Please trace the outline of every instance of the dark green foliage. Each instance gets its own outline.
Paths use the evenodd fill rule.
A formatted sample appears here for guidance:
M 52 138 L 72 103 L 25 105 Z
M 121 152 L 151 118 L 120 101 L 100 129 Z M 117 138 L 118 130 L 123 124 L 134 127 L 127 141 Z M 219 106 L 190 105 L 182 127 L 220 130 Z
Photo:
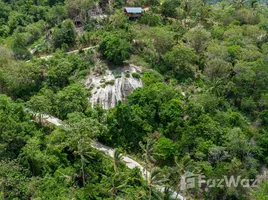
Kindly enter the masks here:
M 140 75 L 139 74 L 134 72 L 133 74 L 132 72 L 132 77 L 138 79 L 140 79 Z
M 12 159 L 16 158 L 19 154 L 22 148 L 26 143 L 28 139 L 32 137 L 37 131 L 34 125 L 30 123 L 30 115 L 26 114 L 22 106 L 13 102 L 6 96 L 1 94 L 0 97 L 0 142 L 0 153 L 1 159 L 7 159 L 12 158 Z
M 8 161 L 0 160 L 0 177 L 2 181 L 1 184 L 1 198 L 8 199 L 15 199 L 17 198 L 25 200 L 28 199 L 28 195 L 27 186 L 28 188 L 30 182 L 29 173 L 17 160 Z
M 173 18 L 177 17 L 176 7 L 177 8 L 178 8 L 180 4 L 181 3 L 177 0 L 168 0 L 164 2 L 161 7 L 161 13 L 166 17 L 173 17 Z
M 130 45 L 125 39 L 121 39 L 116 37 L 106 37 L 101 41 L 99 50 L 103 53 L 103 56 L 113 63 L 116 64 L 121 64 L 130 57 Z

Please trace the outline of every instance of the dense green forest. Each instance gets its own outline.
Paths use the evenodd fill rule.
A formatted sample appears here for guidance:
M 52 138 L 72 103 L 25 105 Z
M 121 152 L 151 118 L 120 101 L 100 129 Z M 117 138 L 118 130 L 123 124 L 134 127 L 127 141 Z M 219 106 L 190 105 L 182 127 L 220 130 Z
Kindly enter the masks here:
M 263 1 L 253 0 L 208 1 L 202 0 L 0 0 L 0 199 L 7 200 L 28 199 L 41 200 L 46 199 L 139 200 L 172 199 L 171 191 L 176 191 L 186 199 L 237 200 L 268 200 L 268 155 L 268 7 Z M 123 102 L 119 101 L 115 107 L 108 110 L 103 109 L 100 104 L 92 107 L 88 99 L 92 94 L 91 88 L 84 88 L 85 79 L 92 73 L 105 73 L 105 67 L 118 68 L 131 64 L 142 67 L 141 73 L 132 73 L 133 77 L 142 80 L 143 86 L 133 91 Z M 181 185 L 182 177 L 188 172 L 198 174 L 210 179 L 220 179 L 233 176 L 253 180 L 258 178 L 258 187 L 245 187 L 241 185 L 228 187 L 209 187 L 206 183 L 183 189 Z M 150 174 L 145 180 L 138 168 L 128 169 L 122 159 L 124 155 L 128 155 L 141 163 Z M 97 141 L 116 149 L 113 159 L 92 147 L 92 141 Z M 128 18 L 122 9 L 127 6 L 146 8 L 137 19 Z M 63 126 L 56 126 L 42 120 L 42 116 L 36 113 L 48 114 L 62 120 Z M 159 185 L 164 187 L 166 191 L 160 191 Z

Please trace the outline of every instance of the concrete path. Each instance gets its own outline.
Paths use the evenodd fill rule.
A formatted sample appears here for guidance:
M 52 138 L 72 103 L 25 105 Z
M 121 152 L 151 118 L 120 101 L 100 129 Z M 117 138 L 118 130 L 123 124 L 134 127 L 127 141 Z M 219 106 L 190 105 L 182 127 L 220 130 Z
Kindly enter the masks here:
M 140 170 L 144 179 L 149 175 L 149 172 L 140 164 L 131 158 L 127 156 L 123 156 L 122 159 L 125 163 L 127 167 L 131 169 L 138 167 Z M 114 156 L 115 149 L 112 148 L 95 141 L 90 145 L 94 148 L 102 152 L 111 157 L 115 157 Z M 47 115 L 43 115 L 42 113 L 42 119 L 57 126 L 60 126 L 62 121 L 59 119 L 55 117 Z M 185 198 L 176 192 L 175 191 L 171 191 L 171 198 L 175 199 L 186 200 L 186 198 Z M 164 192 L 165 188 L 161 186 L 158 187 L 159 191 Z
M 52 56 L 53 58 L 53 54 L 49 55 L 38 57 L 38 59 L 42 59 L 47 60 L 51 58 Z M 86 51 L 90 49 L 96 49 L 94 48 L 98 47 L 98 45 L 94 46 L 92 46 L 81 49 L 84 51 Z M 78 52 L 80 51 L 78 49 L 71 51 L 67 52 L 67 54 L 79 53 Z M 29 60 L 25 62 L 30 62 L 30 60 Z

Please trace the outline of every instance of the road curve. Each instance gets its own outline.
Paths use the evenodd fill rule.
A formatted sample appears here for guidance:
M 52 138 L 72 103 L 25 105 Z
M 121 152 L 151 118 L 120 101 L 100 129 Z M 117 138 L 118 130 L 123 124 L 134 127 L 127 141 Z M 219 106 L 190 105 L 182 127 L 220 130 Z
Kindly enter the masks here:
M 131 158 L 127 156 L 123 156 L 122 159 L 125 163 L 127 167 L 131 169 L 135 168 L 139 168 L 141 172 L 144 179 L 148 176 L 149 173 L 148 172 L 143 166 Z M 115 149 L 112 148 L 102 144 L 99 142 L 95 141 L 90 145 L 94 148 L 102 152 L 111 157 L 115 157 L 114 156 Z M 42 113 L 41 118 L 45 121 L 55 125 L 56 126 L 60 126 L 62 121 L 59 119 L 55 117 L 43 114 Z M 176 192 L 174 191 L 172 191 L 170 197 L 174 199 L 186 200 L 186 198 L 185 198 Z M 162 192 L 164 192 L 164 187 L 159 186 L 158 190 L 159 189 Z

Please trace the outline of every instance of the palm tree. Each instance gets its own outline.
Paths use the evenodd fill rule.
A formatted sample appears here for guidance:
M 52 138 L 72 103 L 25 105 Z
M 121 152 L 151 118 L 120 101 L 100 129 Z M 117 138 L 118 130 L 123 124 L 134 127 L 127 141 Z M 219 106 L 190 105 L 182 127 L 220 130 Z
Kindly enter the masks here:
M 163 198 L 161 194 L 158 190 L 160 189 L 161 190 L 168 180 L 166 176 L 162 172 L 159 168 L 154 167 L 154 169 L 153 167 L 149 173 L 147 185 L 149 191 L 149 195 L 148 200 L 151 200 L 153 195 L 156 199 L 163 199 Z
M 148 170 L 149 172 L 152 166 L 152 164 L 156 163 L 156 161 L 154 157 L 153 159 L 154 141 L 149 139 L 148 139 L 146 144 L 144 144 L 141 142 L 139 142 L 139 144 L 143 152 L 143 155 L 142 156 L 145 162 L 146 176 L 146 184 L 148 184 Z
M 177 157 L 175 157 L 175 163 L 176 165 L 174 169 L 176 174 L 179 175 L 180 178 L 178 183 L 177 184 L 177 189 L 178 189 L 176 198 L 177 198 L 180 191 L 184 192 L 183 193 L 183 195 L 185 198 L 187 194 L 187 190 L 186 179 L 192 176 L 196 175 L 200 173 L 200 171 L 188 154 L 179 161 Z
M 123 173 L 117 172 L 111 177 L 110 181 L 111 179 L 111 189 L 108 191 L 113 195 L 111 196 L 116 196 L 120 193 L 127 193 L 126 189 L 129 188 L 133 187 L 129 185 L 128 184 L 129 178 L 125 178 L 125 175 Z
M 191 9 L 191 0 L 182 0 L 180 5 L 181 9 L 185 12 L 184 20 L 185 19 L 189 16 L 189 13 Z
M 82 174 L 83 186 L 87 185 L 86 184 L 85 175 L 85 167 L 86 163 L 89 163 L 89 159 L 92 159 L 95 154 L 92 150 L 93 150 L 91 146 L 90 141 L 85 141 L 83 137 L 82 139 L 79 140 L 77 146 L 77 150 L 73 153 L 76 154 L 80 156 L 81 168 Z
M 115 149 L 113 157 L 113 162 L 114 170 L 116 173 L 118 168 L 122 162 L 122 158 L 123 156 L 121 152 L 121 150 L 117 149 Z
M 246 0 L 233 0 L 233 3 L 236 9 L 240 9 L 244 7 L 246 2 Z

